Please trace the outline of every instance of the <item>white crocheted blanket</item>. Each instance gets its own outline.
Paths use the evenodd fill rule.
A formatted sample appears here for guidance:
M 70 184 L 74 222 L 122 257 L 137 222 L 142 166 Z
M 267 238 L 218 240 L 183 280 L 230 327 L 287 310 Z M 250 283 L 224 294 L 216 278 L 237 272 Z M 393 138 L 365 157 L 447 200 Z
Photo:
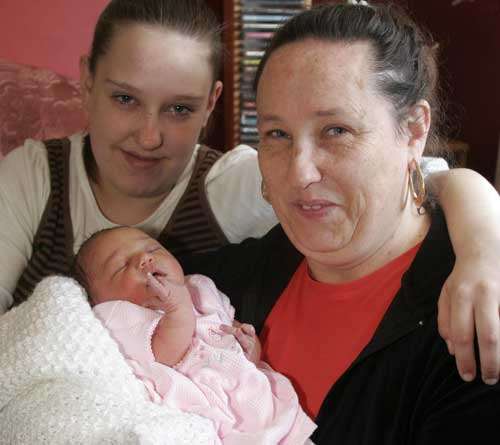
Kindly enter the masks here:
M 206 419 L 150 402 L 143 385 L 133 374 L 112 338 L 93 314 L 81 287 L 71 279 L 63 277 L 48 277 L 40 283 L 29 300 L 0 317 L 0 443 L 16 445 L 49 444 L 53 445 L 66 444 L 142 444 L 146 445 L 173 444 L 209 444 L 218 443 L 212 424 Z

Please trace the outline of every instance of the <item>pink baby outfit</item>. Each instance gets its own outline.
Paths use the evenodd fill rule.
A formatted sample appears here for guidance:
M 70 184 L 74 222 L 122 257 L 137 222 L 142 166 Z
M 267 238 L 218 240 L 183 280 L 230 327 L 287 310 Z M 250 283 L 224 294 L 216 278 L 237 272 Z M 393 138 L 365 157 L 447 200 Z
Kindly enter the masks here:
M 209 418 L 214 422 L 221 444 L 233 445 L 281 444 L 302 445 L 317 427 L 300 407 L 297 396 L 289 380 L 273 370 L 265 362 L 260 362 L 257 367 L 246 358 L 240 345 L 233 335 L 223 333 L 219 328 L 221 324 L 233 325 L 234 309 L 230 304 L 228 297 L 218 291 L 214 284 L 209 278 L 199 275 L 186 276 L 186 283 L 190 291 L 196 317 L 196 326 L 191 347 L 181 362 L 172 368 L 155 361 L 151 346 L 151 337 L 162 316 L 161 312 L 150 310 L 125 301 L 110 301 L 95 306 L 94 311 L 117 342 L 135 373 L 146 385 L 153 401 L 171 406 Z

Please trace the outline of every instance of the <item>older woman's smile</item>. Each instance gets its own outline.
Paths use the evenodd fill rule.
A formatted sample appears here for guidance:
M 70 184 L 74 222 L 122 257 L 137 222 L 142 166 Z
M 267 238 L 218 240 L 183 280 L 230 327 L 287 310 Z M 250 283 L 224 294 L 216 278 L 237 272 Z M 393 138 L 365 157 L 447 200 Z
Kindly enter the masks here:
M 298 209 L 301 214 L 306 217 L 311 218 L 321 218 L 326 216 L 333 210 L 338 207 L 338 204 L 327 200 L 310 200 L 306 201 L 300 200 L 292 203 L 293 206 Z

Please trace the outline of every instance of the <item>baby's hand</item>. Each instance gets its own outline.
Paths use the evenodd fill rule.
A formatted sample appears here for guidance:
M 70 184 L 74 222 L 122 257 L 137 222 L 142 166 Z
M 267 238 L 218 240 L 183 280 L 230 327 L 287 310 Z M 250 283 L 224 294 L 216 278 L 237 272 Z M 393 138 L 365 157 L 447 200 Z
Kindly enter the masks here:
M 235 320 L 234 319 L 233 326 L 225 325 L 221 325 L 220 327 L 223 332 L 234 335 L 240 344 L 247 359 L 256 364 L 260 361 L 261 353 L 261 345 L 259 340 L 252 325 L 241 323 Z
M 181 307 L 187 306 L 191 311 L 192 305 L 192 300 L 186 285 L 182 284 L 174 283 L 163 277 L 156 277 L 149 273 L 147 279 L 147 284 L 152 290 L 154 294 L 148 303 L 149 308 L 163 310 L 166 314 L 175 311 Z

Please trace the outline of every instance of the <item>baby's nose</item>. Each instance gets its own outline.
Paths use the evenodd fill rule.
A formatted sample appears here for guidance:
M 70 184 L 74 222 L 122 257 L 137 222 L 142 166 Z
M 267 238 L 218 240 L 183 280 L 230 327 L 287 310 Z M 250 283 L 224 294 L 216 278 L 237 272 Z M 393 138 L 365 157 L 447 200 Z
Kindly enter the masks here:
M 152 266 L 154 261 L 152 256 L 150 255 L 143 255 L 141 258 L 139 266 L 142 269 L 146 269 Z

